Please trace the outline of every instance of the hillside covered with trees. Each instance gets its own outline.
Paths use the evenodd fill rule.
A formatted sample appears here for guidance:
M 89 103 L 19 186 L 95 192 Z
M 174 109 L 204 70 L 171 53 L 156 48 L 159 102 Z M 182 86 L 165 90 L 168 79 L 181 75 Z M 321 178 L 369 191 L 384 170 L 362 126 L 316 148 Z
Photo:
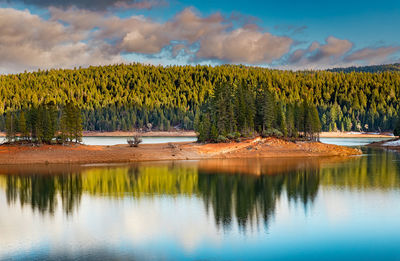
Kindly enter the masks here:
M 304 101 L 317 107 L 323 131 L 341 130 L 346 131 L 354 130 L 373 131 L 393 130 L 400 111 L 400 72 L 364 73 L 352 73 L 320 71 L 284 71 L 238 65 L 208 66 L 156 66 L 136 64 L 82 68 L 71 70 L 51 70 L 0 76 L 0 116 L 0 129 L 5 130 L 7 112 L 19 112 L 35 108 L 41 104 L 53 104 L 59 108 L 70 102 L 81 109 L 84 130 L 110 131 L 152 128 L 159 130 L 169 130 L 175 127 L 181 129 L 194 129 L 195 121 L 204 105 L 215 97 L 217 83 L 224 82 L 235 87 L 242 85 L 247 87 L 246 91 L 255 98 L 261 85 L 281 108 L 289 111 L 291 106 L 300 106 Z M 252 107 L 245 102 L 244 106 L 257 114 L 257 104 Z
M 400 63 L 395 63 L 397 64 L 374 65 L 364 66 L 356 66 L 341 68 L 336 68 L 330 69 L 327 71 L 336 72 L 347 72 L 345 73 L 354 72 L 365 72 L 372 73 L 391 72 L 400 72 Z

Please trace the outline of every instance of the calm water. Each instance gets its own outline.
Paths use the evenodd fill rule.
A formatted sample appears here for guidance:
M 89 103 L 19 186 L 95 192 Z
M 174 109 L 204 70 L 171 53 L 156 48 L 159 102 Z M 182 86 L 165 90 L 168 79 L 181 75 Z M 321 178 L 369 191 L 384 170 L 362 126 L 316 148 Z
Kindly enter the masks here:
M 348 146 L 362 146 L 370 143 L 376 141 L 387 140 L 393 138 L 321 138 L 321 142 L 330 144 L 334 144 Z M 83 137 L 83 143 L 89 145 L 109 145 L 126 144 L 129 137 Z M 198 139 L 195 137 L 143 137 L 143 144 L 161 143 L 176 142 L 187 142 L 185 141 L 193 142 Z
M 331 144 L 333 144 L 345 146 L 363 146 L 369 144 L 373 142 L 387 140 L 394 139 L 392 138 L 321 138 L 320 141 L 324 143 Z
M 83 143 L 87 145 L 108 145 L 127 144 L 127 139 L 131 137 L 83 137 Z M 166 143 L 171 142 L 178 142 L 195 141 L 198 139 L 195 137 L 143 137 L 142 140 L 143 140 L 143 144 Z
M 0 168 L 0 259 L 31 260 L 65 260 L 74 259 L 97 260 L 313 260 L 400 260 L 400 155 L 389 151 L 365 149 L 365 155 L 344 160 L 336 158 L 310 159 L 214 160 L 195 162 L 168 162 L 105 166 L 9 166 Z
M 348 146 L 362 146 L 370 143 L 376 141 L 387 140 L 392 138 L 321 138 L 321 142 L 330 144 L 334 144 Z M 87 145 L 102 145 L 106 146 L 109 145 L 126 144 L 129 137 L 83 137 L 82 142 Z M 142 137 L 143 144 L 166 143 L 171 142 L 193 142 L 198 139 L 195 137 Z M 5 141 L 5 137 L 0 137 L 0 144 Z

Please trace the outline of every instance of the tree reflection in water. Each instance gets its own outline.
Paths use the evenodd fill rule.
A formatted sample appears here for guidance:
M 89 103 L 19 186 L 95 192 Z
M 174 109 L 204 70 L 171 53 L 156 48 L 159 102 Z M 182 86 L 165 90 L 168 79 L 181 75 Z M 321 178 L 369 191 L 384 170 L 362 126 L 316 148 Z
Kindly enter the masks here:
M 355 158 L 346 161 L 301 159 L 293 160 L 260 160 L 256 162 L 245 160 L 240 164 L 236 161 L 212 162 L 204 162 L 188 164 L 138 164 L 129 166 L 81 167 L 74 169 L 64 169 L 64 171 L 44 174 L 31 168 L 23 171 L 13 169 L 4 171 L 0 178 L 0 189 L 5 191 L 8 204 L 28 205 L 35 211 L 53 214 L 60 202 L 65 215 L 70 215 L 79 210 L 82 194 L 111 197 L 115 199 L 129 197 L 137 199 L 143 197 L 156 199 L 161 196 L 177 197 L 186 196 L 196 196 L 203 200 L 206 211 L 214 216 L 215 223 L 224 230 L 229 229 L 235 221 L 242 230 L 262 223 L 267 226 L 274 214 L 277 203 L 282 196 L 286 194 L 288 201 L 301 205 L 306 209 L 310 207 L 317 196 L 320 186 L 338 187 L 342 189 L 399 188 L 400 178 L 398 154 L 381 152 L 371 157 L 367 156 Z M 250 173 L 240 174 L 250 169 L 254 169 Z M 219 170 L 216 166 L 225 166 Z

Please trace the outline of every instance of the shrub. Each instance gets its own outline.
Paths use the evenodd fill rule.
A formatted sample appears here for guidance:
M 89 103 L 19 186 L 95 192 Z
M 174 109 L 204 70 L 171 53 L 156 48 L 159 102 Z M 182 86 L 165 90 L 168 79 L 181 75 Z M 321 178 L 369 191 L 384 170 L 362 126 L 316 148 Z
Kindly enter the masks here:
M 241 137 L 242 136 L 240 132 L 234 132 L 234 137 L 237 139 Z
M 228 140 L 225 136 L 221 135 L 220 134 L 217 138 L 216 142 L 219 143 L 224 143 L 228 141 Z
M 231 133 L 227 134 L 226 138 L 230 140 L 236 139 L 235 138 L 235 137 L 234 133 Z
M 264 130 L 261 134 L 261 135 L 263 138 L 270 137 L 283 137 L 283 133 L 280 131 L 276 129 L 267 129 L 269 130 Z
M 132 137 L 134 138 L 129 138 L 127 141 L 127 142 L 130 146 L 131 147 L 138 147 L 141 142 L 142 144 L 142 139 L 139 135 L 135 135 L 135 136 Z

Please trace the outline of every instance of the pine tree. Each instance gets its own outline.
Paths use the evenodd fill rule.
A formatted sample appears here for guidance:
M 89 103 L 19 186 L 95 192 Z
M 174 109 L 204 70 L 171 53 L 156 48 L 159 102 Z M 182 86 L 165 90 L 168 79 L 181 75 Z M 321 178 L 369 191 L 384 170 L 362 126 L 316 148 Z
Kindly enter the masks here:
M 276 113 L 275 111 L 276 119 L 276 129 L 278 129 L 286 138 L 287 136 L 287 129 L 285 116 L 282 110 L 282 106 L 279 104 L 277 104 L 276 107 Z
M 8 142 L 12 142 L 15 141 L 16 135 L 16 129 L 14 115 L 12 112 L 8 111 L 6 115 L 6 139 Z
M 273 128 L 274 128 L 276 118 L 275 109 L 275 100 L 271 93 L 267 90 L 265 90 L 264 93 L 263 98 L 263 102 L 261 105 L 263 109 L 262 110 L 262 119 L 263 125 L 262 129 L 267 131 L 272 129 Z
M 400 138 L 400 115 L 397 120 L 397 122 L 393 133 L 395 137 L 396 136 L 399 136 Z
M 82 133 L 83 129 L 82 124 L 82 118 L 81 111 L 78 106 L 76 106 L 72 108 L 73 116 L 73 136 L 75 140 L 76 144 L 77 143 L 82 141 Z
M 290 104 L 289 103 L 286 107 L 286 123 L 288 135 L 290 137 L 297 137 L 297 131 L 295 125 L 295 117 L 294 106 Z
M 62 144 L 66 144 L 64 143 L 68 142 L 69 137 L 70 137 L 68 129 L 68 117 L 67 108 L 68 107 L 64 106 L 61 111 L 60 125 L 59 130 L 60 130 L 59 141 Z
M 319 141 L 319 134 L 321 130 L 321 122 L 320 124 L 319 114 L 317 109 L 315 105 L 314 105 L 312 106 L 311 107 L 311 120 L 312 124 L 311 131 L 312 133 L 311 138 Z M 315 135 L 317 136 L 314 136 Z
M 21 111 L 19 117 L 19 130 L 21 139 L 26 140 L 29 138 L 29 131 L 27 125 L 27 121 L 25 116 L 25 112 L 23 111 Z

